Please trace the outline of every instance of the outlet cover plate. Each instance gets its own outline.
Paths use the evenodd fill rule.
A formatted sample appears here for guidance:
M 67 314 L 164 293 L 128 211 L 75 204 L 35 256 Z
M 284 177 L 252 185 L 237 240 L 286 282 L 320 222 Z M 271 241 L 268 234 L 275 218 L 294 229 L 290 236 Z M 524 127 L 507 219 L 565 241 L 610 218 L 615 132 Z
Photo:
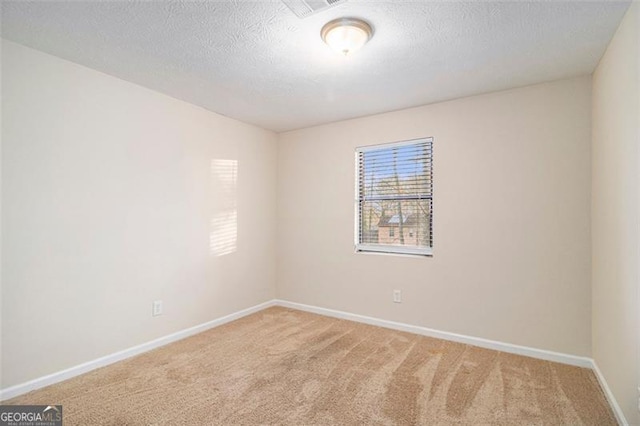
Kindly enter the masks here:
M 163 304 L 161 300 L 157 300 L 159 301 L 154 301 L 152 307 L 152 316 L 157 316 L 162 315 L 163 311 Z

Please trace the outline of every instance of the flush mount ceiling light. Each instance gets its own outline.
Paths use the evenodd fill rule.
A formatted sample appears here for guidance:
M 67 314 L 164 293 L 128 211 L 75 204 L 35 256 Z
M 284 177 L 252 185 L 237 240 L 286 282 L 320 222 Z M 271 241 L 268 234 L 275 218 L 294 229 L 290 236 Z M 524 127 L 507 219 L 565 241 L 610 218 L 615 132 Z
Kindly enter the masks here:
M 372 27 L 365 21 L 355 18 L 340 18 L 331 21 L 324 25 L 321 31 L 321 36 L 324 42 L 332 49 L 346 56 L 352 53 L 360 48 L 370 40 L 373 35 Z

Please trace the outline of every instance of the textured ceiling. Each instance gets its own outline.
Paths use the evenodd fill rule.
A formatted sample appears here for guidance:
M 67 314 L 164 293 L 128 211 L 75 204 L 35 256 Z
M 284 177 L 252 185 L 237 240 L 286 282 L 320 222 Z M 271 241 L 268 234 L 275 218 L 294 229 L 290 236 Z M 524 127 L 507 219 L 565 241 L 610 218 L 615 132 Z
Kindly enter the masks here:
M 218 113 L 276 131 L 282 131 L 465 96 L 593 72 L 630 2 L 598 2 L 516 1 L 500 2 L 362 1 L 352 0 L 300 20 L 282 3 L 278 1 L 70 1 L 2 1 L 2 37 L 179 98 Z M 318 36 L 323 23 L 341 16 L 363 17 L 376 28 L 371 42 L 351 57 L 343 58 L 328 49 Z

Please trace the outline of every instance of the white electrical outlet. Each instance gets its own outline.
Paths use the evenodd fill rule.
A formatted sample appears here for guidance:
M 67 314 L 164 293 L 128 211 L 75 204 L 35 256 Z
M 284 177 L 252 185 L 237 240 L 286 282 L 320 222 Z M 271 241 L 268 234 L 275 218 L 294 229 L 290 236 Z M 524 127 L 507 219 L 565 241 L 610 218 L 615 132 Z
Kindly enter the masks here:
M 393 302 L 396 303 L 401 303 L 402 301 L 401 294 L 401 290 L 394 290 L 393 293 Z
M 163 311 L 163 302 L 160 300 L 156 301 L 154 301 L 152 307 L 152 316 L 157 316 L 162 315 Z
M 638 410 L 640 413 L 640 387 L 638 387 Z

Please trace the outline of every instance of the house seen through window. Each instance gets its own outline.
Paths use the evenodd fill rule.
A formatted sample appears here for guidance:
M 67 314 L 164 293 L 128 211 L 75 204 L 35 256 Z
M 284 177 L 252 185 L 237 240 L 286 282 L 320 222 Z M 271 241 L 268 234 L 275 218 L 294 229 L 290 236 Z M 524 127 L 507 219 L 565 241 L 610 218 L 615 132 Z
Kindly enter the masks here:
M 356 149 L 357 178 L 356 187 L 356 250 L 408 254 L 431 255 L 433 242 L 432 227 L 433 194 L 432 187 L 432 138 L 426 138 L 401 142 L 363 147 Z

